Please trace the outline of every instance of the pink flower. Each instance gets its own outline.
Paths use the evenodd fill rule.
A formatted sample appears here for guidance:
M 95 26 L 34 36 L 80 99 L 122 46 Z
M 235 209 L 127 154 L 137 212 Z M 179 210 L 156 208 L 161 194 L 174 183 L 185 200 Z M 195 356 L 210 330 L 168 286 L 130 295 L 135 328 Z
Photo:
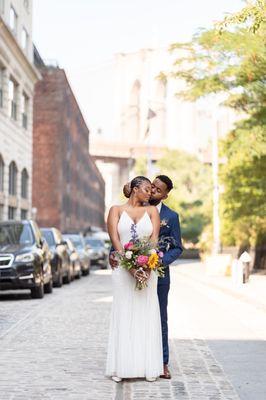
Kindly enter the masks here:
M 143 265 L 147 264 L 149 259 L 149 257 L 144 255 L 139 255 L 136 260 L 137 264 L 142 266 Z
M 158 254 L 158 255 L 161 259 L 164 255 L 164 254 L 161 250 Z
M 130 250 L 133 246 L 134 244 L 131 242 L 129 242 L 125 244 L 124 247 L 125 250 Z

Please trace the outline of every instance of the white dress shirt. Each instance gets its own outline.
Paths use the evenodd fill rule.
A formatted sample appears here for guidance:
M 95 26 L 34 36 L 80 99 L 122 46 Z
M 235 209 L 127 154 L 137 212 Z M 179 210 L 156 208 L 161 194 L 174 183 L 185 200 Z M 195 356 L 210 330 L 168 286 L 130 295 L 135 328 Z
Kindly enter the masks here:
M 161 202 L 156 206 L 157 208 L 159 213 L 160 213 L 162 205 L 162 202 Z

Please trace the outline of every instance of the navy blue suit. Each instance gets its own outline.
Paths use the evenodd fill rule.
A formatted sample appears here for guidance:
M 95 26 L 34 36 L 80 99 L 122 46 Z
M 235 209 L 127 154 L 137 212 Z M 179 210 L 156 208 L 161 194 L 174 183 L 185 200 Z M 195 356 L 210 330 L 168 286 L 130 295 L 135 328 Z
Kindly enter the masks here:
M 159 239 L 163 239 L 167 242 L 167 238 L 170 238 L 168 246 L 163 245 L 162 250 L 164 253 L 163 260 L 165 276 L 162 278 L 158 277 L 158 284 L 157 289 L 159 301 L 161 317 L 163 348 L 163 360 L 164 364 L 168 364 L 169 358 L 168 335 L 168 316 L 167 311 L 168 299 L 168 295 L 170 287 L 170 280 L 169 265 L 177 259 L 181 254 L 183 250 L 181 240 L 180 226 L 178 214 L 162 203 L 160 214 L 161 226 L 159 234 Z

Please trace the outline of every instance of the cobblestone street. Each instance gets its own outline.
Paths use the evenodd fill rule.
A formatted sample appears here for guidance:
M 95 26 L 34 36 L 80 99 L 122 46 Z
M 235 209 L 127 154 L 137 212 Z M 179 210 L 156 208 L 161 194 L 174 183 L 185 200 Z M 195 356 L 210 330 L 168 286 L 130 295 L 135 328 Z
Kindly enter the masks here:
M 183 264 L 172 268 L 172 283 L 169 308 L 171 357 L 170 366 L 173 377 L 170 381 L 160 379 L 153 384 L 142 380 L 130 380 L 117 384 L 104 377 L 109 315 L 111 304 L 111 271 L 94 270 L 91 275 L 53 292 L 41 300 L 31 300 L 27 292 L 20 292 L 13 294 L 0 292 L 0 327 L 1 349 L 0 378 L 0 400 L 110 400 L 185 399 L 202 400 L 235 400 L 239 399 L 258 400 L 265 400 L 265 388 L 262 374 L 266 366 L 265 341 L 265 311 L 249 306 L 227 294 L 201 284 L 184 274 L 185 268 L 191 269 L 191 264 Z M 247 340 L 260 354 L 260 359 L 252 357 L 250 348 L 246 344 Z M 244 307 L 249 318 L 252 312 L 252 318 L 245 325 L 242 320 Z M 244 353 L 240 351 L 242 344 L 247 349 Z M 256 377 L 253 387 L 252 370 Z

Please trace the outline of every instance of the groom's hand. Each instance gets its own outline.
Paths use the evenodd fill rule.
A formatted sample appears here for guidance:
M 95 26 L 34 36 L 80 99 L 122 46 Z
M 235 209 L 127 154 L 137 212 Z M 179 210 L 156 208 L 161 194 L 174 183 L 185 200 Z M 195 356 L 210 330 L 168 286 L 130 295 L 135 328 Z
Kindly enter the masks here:
M 118 267 L 118 262 L 116 257 L 115 252 L 111 252 L 109 256 L 109 262 L 112 269 L 114 269 Z

